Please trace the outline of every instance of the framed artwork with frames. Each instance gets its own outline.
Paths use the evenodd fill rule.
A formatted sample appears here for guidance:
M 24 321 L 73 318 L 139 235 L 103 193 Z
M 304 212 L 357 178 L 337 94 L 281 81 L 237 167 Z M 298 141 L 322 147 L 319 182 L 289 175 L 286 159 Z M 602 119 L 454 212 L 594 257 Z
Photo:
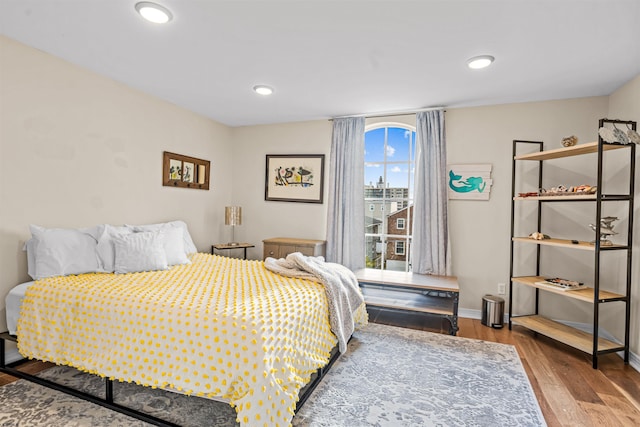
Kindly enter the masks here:
M 270 201 L 313 203 L 323 203 L 324 155 L 266 155 L 265 200 Z
M 163 186 L 177 187 L 209 190 L 210 182 L 210 161 L 164 151 L 163 156 Z

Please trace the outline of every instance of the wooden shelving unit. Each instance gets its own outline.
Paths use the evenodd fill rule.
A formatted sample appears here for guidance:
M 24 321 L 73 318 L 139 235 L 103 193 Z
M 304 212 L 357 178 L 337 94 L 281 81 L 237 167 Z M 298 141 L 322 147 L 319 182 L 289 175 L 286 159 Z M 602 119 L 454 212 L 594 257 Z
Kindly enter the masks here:
M 597 368 L 598 355 L 607 353 L 623 351 L 625 364 L 629 363 L 632 245 L 634 209 L 635 144 L 613 144 L 605 142 L 599 137 L 598 141 L 569 147 L 543 151 L 543 142 L 513 140 L 511 223 L 510 285 L 509 300 L 509 329 L 514 324 L 524 327 L 590 354 L 593 361 L 593 369 Z M 537 188 L 542 187 L 543 162 L 589 154 L 595 154 L 597 165 L 597 194 L 592 194 L 559 196 L 552 195 L 521 197 L 516 190 L 516 174 L 518 165 L 523 161 L 534 161 L 539 163 Z M 598 225 L 595 236 L 595 243 L 568 239 L 553 238 L 538 240 L 527 237 L 515 236 L 515 203 L 537 201 L 537 230 L 542 231 L 542 204 L 547 203 L 564 203 L 573 202 L 594 204 L 596 213 L 594 223 Z M 538 283 L 544 281 L 545 277 L 541 275 L 541 252 L 543 247 L 588 251 L 594 254 L 593 282 L 586 287 L 575 290 L 565 291 Z M 593 309 L 593 321 L 592 334 L 539 315 L 540 291 L 546 292 L 591 304 Z M 600 245 L 601 230 L 600 219 L 604 217 L 602 206 L 611 201 L 626 202 L 629 210 L 626 244 Z M 612 150 L 628 150 L 629 190 L 627 194 L 603 194 L 603 160 L 605 153 Z M 601 287 L 600 268 L 600 254 L 606 251 L 626 251 L 626 285 L 624 294 L 607 291 Z M 622 303 L 624 307 L 624 343 L 618 343 L 599 337 L 599 317 L 600 305 L 605 303 Z M 514 275 L 514 248 L 516 244 L 537 244 L 535 275 Z M 513 316 L 513 291 L 514 285 L 531 287 L 535 289 L 534 313 L 530 315 Z M 598 128 L 610 124 L 630 125 L 635 131 L 637 122 L 601 119 Z M 538 151 L 525 154 L 518 154 L 518 147 L 537 145 Z M 546 277 L 555 277 L 552 273 Z

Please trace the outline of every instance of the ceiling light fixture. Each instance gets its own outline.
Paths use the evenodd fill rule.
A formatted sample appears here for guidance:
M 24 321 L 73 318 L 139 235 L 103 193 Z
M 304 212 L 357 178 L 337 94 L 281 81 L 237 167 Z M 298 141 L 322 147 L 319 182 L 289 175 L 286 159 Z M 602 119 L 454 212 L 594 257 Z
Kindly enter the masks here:
M 169 22 L 173 17 L 171 12 L 166 8 L 162 6 L 155 3 L 149 2 L 140 2 L 135 5 L 135 8 L 140 15 L 145 19 L 151 22 L 161 24 Z
M 481 69 L 487 67 L 493 63 L 495 59 L 493 56 L 487 55 L 480 55 L 482 56 L 477 56 L 469 59 L 467 62 L 468 67 L 472 69 Z
M 265 96 L 270 95 L 274 92 L 273 88 L 270 87 L 265 85 L 257 85 L 253 87 L 253 90 L 257 93 Z

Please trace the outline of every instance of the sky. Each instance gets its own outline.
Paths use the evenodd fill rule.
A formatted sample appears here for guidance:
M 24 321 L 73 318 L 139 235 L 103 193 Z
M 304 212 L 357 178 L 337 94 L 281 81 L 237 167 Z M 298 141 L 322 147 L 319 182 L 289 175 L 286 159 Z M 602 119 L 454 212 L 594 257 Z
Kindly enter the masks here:
M 385 154 L 385 128 L 380 128 L 365 132 L 365 186 L 373 182 L 374 186 L 382 175 L 384 180 L 385 161 L 386 159 L 386 177 L 390 187 L 408 187 L 412 188 L 413 174 L 413 170 L 409 171 L 410 166 L 409 162 L 412 162 L 415 151 L 415 132 L 401 128 L 388 128 L 386 151 Z

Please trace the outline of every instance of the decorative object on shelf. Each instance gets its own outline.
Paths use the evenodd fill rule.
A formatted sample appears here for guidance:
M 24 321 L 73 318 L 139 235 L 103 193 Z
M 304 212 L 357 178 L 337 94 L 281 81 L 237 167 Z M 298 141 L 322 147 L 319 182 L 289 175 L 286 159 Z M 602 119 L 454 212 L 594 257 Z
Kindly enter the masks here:
M 614 124 L 613 133 L 617 142 L 621 143 L 626 145 L 630 143 L 630 141 L 626 133 L 622 130 L 618 128 L 617 127 L 614 122 Z
M 614 226 L 613 222 L 619 219 L 616 217 L 608 216 L 600 219 L 600 246 L 610 246 L 613 244 L 608 238 L 609 236 L 619 234 L 613 230 Z M 589 224 L 589 227 L 595 232 L 597 227 L 595 224 Z M 595 240 L 589 243 L 595 244 Z
M 540 195 L 539 192 L 527 192 L 523 193 L 519 193 L 519 197 L 525 198 L 526 197 L 536 197 Z
M 540 232 L 532 232 L 528 237 L 535 240 L 541 240 L 550 239 L 550 236 L 547 235 Z
M 325 155 L 266 155 L 265 201 L 274 201 L 316 203 L 323 204 L 324 160 Z
M 595 194 L 597 191 L 597 186 L 592 186 L 584 184 L 583 185 L 567 187 L 563 185 L 560 185 L 549 189 L 541 188 L 538 195 L 543 196 L 567 196 L 576 195 Z M 528 193 L 519 193 L 522 194 L 530 194 Z
M 198 189 L 209 190 L 210 174 L 210 161 L 168 152 L 163 152 L 163 186 L 178 187 Z
M 595 194 L 597 191 L 597 186 L 592 186 L 583 184 L 578 186 L 572 187 L 569 188 L 569 192 L 579 194 Z
M 613 130 L 609 128 L 602 126 L 604 127 L 600 127 L 598 132 L 603 141 L 610 143 L 614 143 L 617 142 Z
M 225 225 L 230 225 L 232 228 L 232 240 L 227 244 L 230 246 L 236 246 L 239 244 L 235 240 L 235 226 L 242 224 L 242 208 L 238 206 L 225 206 Z
M 568 147 L 576 145 L 578 141 L 578 137 L 574 135 L 571 135 L 571 136 L 563 138 L 561 141 L 561 142 L 564 147 Z
M 587 287 L 583 283 L 571 280 L 559 278 L 547 278 L 543 281 L 533 282 L 537 285 L 545 286 L 554 289 L 564 291 L 568 291 L 580 289 Z
M 622 130 L 618 128 L 614 122 L 613 124 L 613 128 L 601 127 L 598 132 L 600 136 L 605 142 L 612 143 L 618 143 L 626 145 L 632 142 L 640 143 L 635 141 L 640 141 L 640 136 L 633 129 L 629 128 L 626 133 Z
M 448 199 L 489 200 L 492 183 L 491 174 L 492 164 L 458 164 L 447 166 L 448 174 Z
M 640 134 L 637 133 L 627 122 L 627 135 L 630 141 L 636 144 L 640 144 Z

